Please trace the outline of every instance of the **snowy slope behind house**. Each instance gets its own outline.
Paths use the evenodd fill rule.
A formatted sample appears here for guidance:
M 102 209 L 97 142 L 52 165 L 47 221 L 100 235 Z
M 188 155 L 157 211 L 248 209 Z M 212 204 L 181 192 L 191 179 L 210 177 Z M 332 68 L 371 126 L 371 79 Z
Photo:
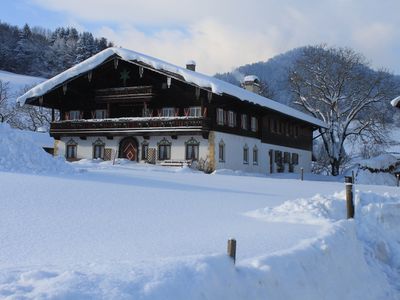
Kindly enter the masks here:
M 30 76 L 18 74 L 0 70 L 0 80 L 4 83 L 8 83 L 8 93 L 10 97 L 10 100 L 15 101 L 15 100 L 19 95 L 23 93 L 23 91 L 46 80 L 45 78 Z

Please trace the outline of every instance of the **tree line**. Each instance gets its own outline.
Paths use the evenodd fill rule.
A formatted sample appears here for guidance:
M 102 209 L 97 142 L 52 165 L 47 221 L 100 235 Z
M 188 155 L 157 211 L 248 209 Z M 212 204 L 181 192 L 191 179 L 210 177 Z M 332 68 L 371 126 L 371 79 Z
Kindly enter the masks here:
M 89 32 L 78 32 L 78 30 L 72 27 L 60 27 L 53 31 L 38 27 L 31 28 L 27 23 L 21 28 L 5 23 L 0 22 L 0 70 L 3 70 L 20 74 L 44 77 L 51 77 L 80 62 L 109 47 L 114 45 L 104 37 L 96 38 Z

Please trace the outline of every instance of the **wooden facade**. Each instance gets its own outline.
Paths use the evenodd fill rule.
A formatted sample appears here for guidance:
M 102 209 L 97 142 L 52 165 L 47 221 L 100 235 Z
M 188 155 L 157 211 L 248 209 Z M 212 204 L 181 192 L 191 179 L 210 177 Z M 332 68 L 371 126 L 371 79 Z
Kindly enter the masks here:
M 110 137 L 116 134 L 121 135 L 155 135 L 160 130 L 167 134 L 173 135 L 188 134 L 200 134 L 204 136 L 211 130 L 261 139 L 261 142 L 308 150 L 312 148 L 312 133 L 315 126 L 289 116 L 249 102 L 242 101 L 230 95 L 221 95 L 213 94 L 209 91 L 187 83 L 181 78 L 174 78 L 168 74 L 118 59 L 113 58 L 88 73 L 79 76 L 44 95 L 41 100 L 33 99 L 30 104 L 57 109 L 60 113 L 60 120 L 52 122 L 50 134 L 57 139 L 64 135 L 104 135 Z M 225 119 L 223 123 L 217 121 L 217 109 L 222 109 L 226 116 L 232 111 L 235 117 L 234 126 Z M 193 107 L 200 108 L 200 115 L 194 116 L 189 115 L 188 110 Z M 95 113 L 100 110 L 105 111 L 105 120 L 97 120 Z M 166 118 L 163 114 L 164 108 L 174 108 L 174 113 Z M 72 121 L 68 115 L 72 111 L 79 111 L 79 117 Z M 256 118 L 257 130 L 252 130 L 251 118 Z M 243 126 L 242 114 L 247 115 L 247 125 Z

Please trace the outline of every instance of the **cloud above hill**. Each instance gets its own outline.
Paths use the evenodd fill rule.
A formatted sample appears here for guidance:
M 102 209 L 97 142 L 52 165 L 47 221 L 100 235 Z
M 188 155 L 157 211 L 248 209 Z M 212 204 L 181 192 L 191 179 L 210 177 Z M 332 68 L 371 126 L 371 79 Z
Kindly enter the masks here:
M 96 24 L 96 33 L 113 40 L 117 45 L 146 53 L 183 66 L 188 59 L 194 59 L 198 64 L 198 70 L 210 74 L 219 71 L 227 71 L 235 66 L 267 59 L 279 53 L 295 47 L 311 44 L 327 43 L 337 46 L 350 46 L 363 53 L 376 66 L 383 66 L 400 73 L 400 64 L 397 53 L 400 49 L 398 25 L 400 21 L 396 14 L 400 9 L 400 2 L 393 0 L 382 2 L 367 0 L 327 0 L 323 1 L 307 0 L 302 1 L 284 0 L 213 1 L 209 0 L 198 1 L 160 0 L 137 1 L 127 0 L 85 0 L 31 0 L 35 4 L 52 11 L 64 12 L 67 18 L 79 24 Z

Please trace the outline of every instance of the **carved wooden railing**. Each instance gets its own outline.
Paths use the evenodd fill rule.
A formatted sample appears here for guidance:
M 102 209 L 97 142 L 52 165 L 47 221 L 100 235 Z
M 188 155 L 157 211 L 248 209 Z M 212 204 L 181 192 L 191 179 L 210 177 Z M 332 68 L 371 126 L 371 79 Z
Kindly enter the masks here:
M 158 118 L 150 118 L 114 119 L 94 120 L 75 120 L 52 122 L 50 130 L 53 131 L 62 131 L 67 130 L 71 131 L 76 130 L 89 130 L 120 129 L 147 129 L 157 130 L 157 128 L 183 128 L 187 127 L 196 128 L 204 130 L 209 130 L 210 120 L 206 118 L 181 117 L 171 118 L 156 117 Z

